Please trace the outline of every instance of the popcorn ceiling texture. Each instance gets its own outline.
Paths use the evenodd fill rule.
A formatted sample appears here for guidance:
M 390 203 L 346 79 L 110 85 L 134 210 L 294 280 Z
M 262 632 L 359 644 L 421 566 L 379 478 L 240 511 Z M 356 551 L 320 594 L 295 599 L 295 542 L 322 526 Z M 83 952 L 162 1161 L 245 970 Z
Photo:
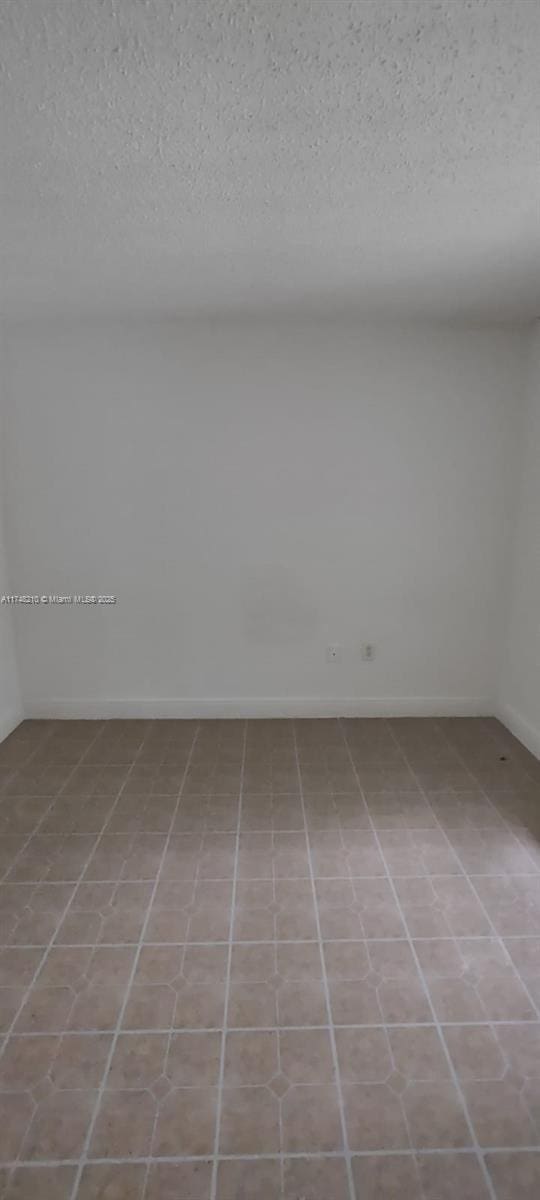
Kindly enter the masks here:
M 1 101 L 4 120 L 3 310 L 8 314 L 99 309 L 197 311 L 269 309 L 296 305 L 333 312 L 348 307 L 480 317 L 529 318 L 539 311 L 538 128 L 537 64 L 540 47 L 540 7 L 527 0 L 156 0 L 8 0 L 0 6 Z

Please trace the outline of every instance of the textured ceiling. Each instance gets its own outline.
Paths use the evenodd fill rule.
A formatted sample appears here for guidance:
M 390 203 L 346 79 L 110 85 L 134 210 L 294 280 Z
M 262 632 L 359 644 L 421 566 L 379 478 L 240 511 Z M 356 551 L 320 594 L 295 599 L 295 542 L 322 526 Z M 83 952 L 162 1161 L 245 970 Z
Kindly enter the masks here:
M 2 305 L 5 313 L 122 311 L 321 310 L 350 309 L 514 319 L 540 313 L 539 115 L 540 5 L 532 0 L 10 0 L 0 3 L 0 99 L 3 115 Z

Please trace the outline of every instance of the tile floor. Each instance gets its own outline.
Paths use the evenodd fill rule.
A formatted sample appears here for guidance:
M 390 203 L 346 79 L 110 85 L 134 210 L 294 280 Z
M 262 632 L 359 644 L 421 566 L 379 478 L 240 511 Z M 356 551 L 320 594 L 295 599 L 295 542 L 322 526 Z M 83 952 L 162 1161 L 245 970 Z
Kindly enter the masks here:
M 186 721 L 24 722 L 0 747 L 0 1197 L 12 1200 L 380 1200 L 536 1200 L 540 1194 L 540 765 L 496 720 L 350 720 L 191 722 Z

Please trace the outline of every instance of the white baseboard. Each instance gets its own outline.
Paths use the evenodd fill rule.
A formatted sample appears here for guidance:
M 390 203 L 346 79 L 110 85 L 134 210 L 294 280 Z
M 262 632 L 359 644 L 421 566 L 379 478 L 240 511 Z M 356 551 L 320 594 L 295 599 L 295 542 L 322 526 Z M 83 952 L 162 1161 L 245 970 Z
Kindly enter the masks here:
M 8 737 L 8 736 L 20 723 L 24 719 L 22 711 L 18 710 L 13 710 L 0 716 L 0 743 Z
M 523 744 L 536 757 L 540 758 L 540 730 L 536 729 L 511 706 L 506 704 L 501 704 L 496 707 L 496 715 L 502 722 Z
M 485 716 L 493 714 L 493 702 L 486 698 L 432 697 L 370 697 L 332 698 L 310 697 L 247 697 L 241 698 L 94 699 L 68 699 L 52 698 L 26 703 L 26 716 L 33 718 L 82 719 L 139 718 L 181 718 L 188 719 L 326 717 L 346 716 L 375 717 L 408 716 L 415 717 L 438 716 Z

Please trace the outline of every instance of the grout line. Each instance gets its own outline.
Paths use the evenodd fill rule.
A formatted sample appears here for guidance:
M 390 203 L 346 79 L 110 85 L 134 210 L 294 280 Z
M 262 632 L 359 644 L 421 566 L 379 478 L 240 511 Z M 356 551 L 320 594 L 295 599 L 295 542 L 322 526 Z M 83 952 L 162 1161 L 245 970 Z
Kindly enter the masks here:
M 388 881 L 404 926 L 412 955 L 433 1017 L 433 1022 L 437 1029 L 439 1040 L 444 1052 L 452 1079 L 457 1093 L 460 1099 L 474 1150 L 491 1200 L 497 1200 L 494 1187 L 491 1181 L 469 1112 L 459 1078 L 453 1064 L 431 996 L 408 926 L 393 879 L 389 872 L 384 853 L 377 831 L 372 822 L 372 831 L 386 869 Z M 360 785 L 358 773 L 348 744 L 345 730 L 339 721 L 342 734 L 354 772 Z
M 325 962 L 317 896 L 310 841 L 305 809 L 302 780 L 296 733 L 296 722 L 292 722 L 296 761 L 299 780 L 300 796 L 304 820 L 305 841 L 308 859 L 313 901 L 314 908 L 324 993 L 329 1025 L 329 1032 L 340 1118 L 348 1185 L 350 1200 L 356 1200 L 356 1189 L 352 1172 L 351 1153 L 349 1147 L 345 1109 L 331 1004 L 330 993 Z
M 499 935 L 487 933 L 473 935 L 465 934 L 414 936 L 415 943 L 419 942 L 446 941 L 454 943 L 458 940 L 485 942 L 499 940 Z M 54 942 L 54 947 L 64 949 L 100 949 L 115 948 L 134 949 L 138 944 L 138 938 L 130 942 L 82 942 Z M 272 945 L 276 943 L 287 945 L 302 945 L 306 943 L 317 944 L 317 938 L 306 937 L 293 939 L 279 938 L 239 939 L 233 940 L 233 944 L 242 946 L 259 945 Z M 164 947 L 185 947 L 189 946 L 210 947 L 222 947 L 228 945 L 228 938 L 217 941 L 194 941 L 186 939 L 178 942 L 147 940 L 143 946 Z M 369 943 L 390 943 L 407 941 L 407 937 L 370 937 L 361 936 L 348 938 L 325 937 L 324 941 L 342 944 L 362 942 Z M 50 944 L 40 943 L 11 942 L 9 943 L 0 943 L 0 950 L 31 949 L 48 949 Z M 505 941 L 516 941 L 537 940 L 538 934 L 514 935 L 505 936 Z M 339 881 L 350 882 L 350 877 L 339 877 Z M 288 882 L 296 882 L 296 877 L 284 880 Z M 363 877 L 352 877 L 361 881 Z M 321 877 L 325 882 L 329 877 Z M 426 879 L 440 878 L 433 876 Z M 453 875 L 451 878 L 461 878 Z M 75 910 L 83 912 L 86 910 Z M 64 919 L 62 914 L 60 920 Z
M 172 1038 L 176 1032 L 171 1025 L 171 1029 L 163 1031 L 167 1038 L 167 1043 L 163 1061 L 163 1074 L 166 1075 L 169 1062 L 169 1057 Z M 159 1116 L 159 1103 L 156 1103 L 154 1118 L 149 1144 L 151 1149 L 153 1148 Z M 147 1191 L 149 1175 L 151 1167 L 151 1160 L 149 1160 L 146 1168 L 144 1181 L 142 1191 L 142 1196 L 143 1200 L 146 1195 Z M 132 1089 L 136 1091 L 141 1089 Z
M 416 874 L 394 872 L 392 877 L 398 879 L 436 879 L 445 878 L 460 879 L 481 878 L 502 879 L 515 878 L 538 879 L 540 871 L 525 872 L 467 873 L 462 869 L 455 872 L 426 872 L 422 874 Z M 34 879 L 11 881 L 0 878 L 0 884 L 7 883 L 10 888 L 21 887 L 60 886 L 79 883 L 79 875 L 65 879 Z M 142 836 L 166 838 L 166 831 L 135 831 L 131 833 L 110 835 L 103 831 L 81 834 L 69 834 L 64 836 L 76 838 L 82 837 L 100 839 L 104 836 L 132 838 Z M 103 879 L 88 878 L 87 883 L 115 886 L 129 883 L 148 884 L 153 882 L 153 875 L 143 878 L 117 875 L 111 878 Z M 309 875 L 264 875 L 242 876 L 237 882 L 270 882 L 274 879 L 281 880 L 309 879 Z M 384 879 L 387 875 L 383 872 L 377 875 L 363 874 L 352 875 L 348 873 L 339 875 L 315 875 L 318 880 L 343 880 Z M 373 828 L 359 827 L 354 829 L 326 831 L 336 833 L 346 838 L 349 833 L 387 832 L 402 833 L 421 833 L 427 831 L 422 829 L 406 830 L 378 831 Z M 215 883 L 232 883 L 232 876 L 208 876 L 198 877 L 198 884 Z M 535 936 L 534 934 L 509 934 L 504 937 L 518 937 Z M 207 836 L 221 835 L 224 831 L 211 831 Z M 441 829 L 437 830 L 430 826 L 427 832 L 446 832 Z M 189 878 L 182 878 L 178 881 L 187 883 L 194 882 Z M 50 834 L 51 840 L 58 840 L 59 834 Z M 449 842 L 450 849 L 457 857 L 457 852 Z M 93 847 L 88 863 L 93 856 L 95 847 Z M 15 857 L 12 866 L 17 861 Z
M 225 1026 L 185 1027 L 181 1026 L 163 1027 L 123 1027 L 121 1031 L 122 1036 L 161 1035 L 171 1033 L 194 1035 L 205 1033 L 223 1033 Z M 19 1039 L 87 1037 L 99 1037 L 114 1034 L 115 1026 L 103 1029 L 83 1029 L 27 1031 L 16 1032 L 11 1036 Z M 497 1027 L 534 1027 L 539 1023 L 535 1020 L 485 1020 L 441 1021 L 441 1027 L 448 1028 L 478 1027 L 483 1028 L 487 1025 Z M 334 1028 L 368 1030 L 391 1028 L 399 1029 L 432 1028 L 437 1027 L 434 1021 L 398 1022 L 377 1022 L 369 1023 L 350 1023 L 334 1025 Z M 276 1025 L 266 1026 L 227 1026 L 228 1032 L 241 1033 L 267 1032 L 272 1033 L 277 1031 L 330 1030 L 330 1026 L 326 1024 Z
M 474 1147 L 464 1147 L 408 1148 L 356 1151 L 351 1151 L 351 1159 L 401 1157 L 411 1158 L 456 1155 L 474 1157 Z M 89 1165 L 123 1165 L 128 1163 L 151 1167 L 156 1164 L 212 1163 L 212 1155 L 193 1155 L 177 1156 L 135 1156 L 124 1158 L 111 1156 L 107 1158 L 97 1157 L 88 1160 Z M 59 1159 L 10 1160 L 2 1164 L 2 1169 L 11 1170 L 19 1168 L 32 1169 L 54 1168 L 66 1166 L 77 1166 L 79 1160 L 75 1158 Z M 343 1151 L 297 1152 L 290 1151 L 283 1155 L 284 1159 L 319 1161 L 324 1160 L 344 1160 Z M 229 1154 L 219 1155 L 219 1161 L 263 1161 L 279 1162 L 281 1157 L 278 1153 L 267 1153 L 253 1154 L 246 1153 L 237 1155 Z M 517 1146 L 487 1147 L 485 1154 L 518 1154 L 538 1153 L 538 1146 L 533 1143 Z
M 106 1091 L 113 1095 L 119 1092 L 123 1094 L 127 1092 L 133 1092 L 138 1094 L 142 1091 L 150 1090 L 145 1086 L 141 1087 L 141 1084 L 134 1083 L 129 1085 L 121 1085 L 108 1087 Z M 78 1092 L 85 1094 L 85 1095 L 98 1089 L 89 1089 L 83 1086 L 64 1086 L 55 1088 L 55 1095 L 60 1094 Z M 200 1093 L 201 1088 L 199 1084 L 195 1083 L 191 1084 L 178 1084 L 174 1083 L 174 1092 L 191 1092 Z M 259 1083 L 234 1084 L 235 1091 L 249 1091 L 258 1090 L 263 1086 L 267 1086 Z M 295 1082 L 293 1086 L 301 1090 L 306 1089 L 312 1089 L 314 1085 L 308 1082 Z M 14 1090 L 2 1090 L 0 1094 L 12 1096 Z M 213 1153 L 209 1151 L 206 1155 L 194 1156 L 199 1157 L 214 1158 Z M 169 1033 L 173 1035 L 177 1032 L 176 1030 L 164 1030 L 163 1033 Z M 282 1031 L 279 1029 L 270 1031 L 274 1033 Z M 279 1157 L 280 1153 L 276 1151 L 275 1156 Z M 186 1031 L 178 1031 L 181 1035 Z M 211 1032 L 215 1033 L 220 1031 L 213 1030 Z M 122 1030 L 122 1038 L 125 1034 Z M 204 1033 L 209 1031 L 198 1031 Z M 152 1158 L 155 1156 L 151 1155 L 148 1157 Z M 232 1032 L 236 1033 L 238 1031 L 234 1030 Z M 62 1035 L 52 1035 L 53 1037 Z M 165 1051 L 166 1056 L 169 1052 Z M 54 1066 L 55 1058 L 52 1063 Z M 241 1154 L 236 1157 L 242 1157 Z M 344 1153 L 340 1151 L 338 1153 Z
M 225 988 L 223 1018 L 223 1027 L 221 1035 L 221 1045 L 217 1093 L 217 1103 L 216 1110 L 210 1200 L 215 1200 L 217 1192 L 218 1158 L 221 1129 L 221 1122 L 228 1020 L 233 941 L 238 873 L 238 865 L 240 842 L 240 826 L 241 822 L 243 787 L 247 745 L 248 721 L 244 720 L 244 727 L 242 757 L 239 792 L 232 889 L 231 907 L 229 923 L 228 949 L 225 982 Z
M 161 854 L 160 863 L 153 885 L 135 954 L 131 970 L 125 989 L 123 1001 L 121 1005 L 104 1069 L 100 1086 L 97 1090 L 97 1095 L 90 1122 L 79 1160 L 73 1187 L 70 1193 L 70 1200 L 76 1200 L 83 1171 L 87 1161 L 93 1135 L 104 1093 L 107 1079 L 120 1032 L 129 997 L 135 976 L 153 903 L 159 883 L 167 851 L 170 843 L 175 816 L 179 806 L 183 788 L 192 759 L 200 727 L 196 725 L 190 751 L 188 755 L 174 811 L 171 817 L 170 828 Z
M 280 1147 L 280 1185 L 281 1191 L 284 1195 L 285 1164 L 284 1157 L 284 1140 L 283 1117 L 283 1097 L 278 1097 L 278 1112 Z M 282 1074 L 281 1027 L 276 1029 L 275 1038 L 277 1053 L 278 1074 Z M 276 975 L 278 974 L 278 963 L 277 942 L 274 942 L 274 967 Z M 275 998 L 275 1012 L 278 1017 L 280 1005 L 279 997 Z M 275 901 L 276 890 L 274 881 L 273 886 L 273 896 Z M 276 927 L 276 915 L 274 915 L 274 930 Z

